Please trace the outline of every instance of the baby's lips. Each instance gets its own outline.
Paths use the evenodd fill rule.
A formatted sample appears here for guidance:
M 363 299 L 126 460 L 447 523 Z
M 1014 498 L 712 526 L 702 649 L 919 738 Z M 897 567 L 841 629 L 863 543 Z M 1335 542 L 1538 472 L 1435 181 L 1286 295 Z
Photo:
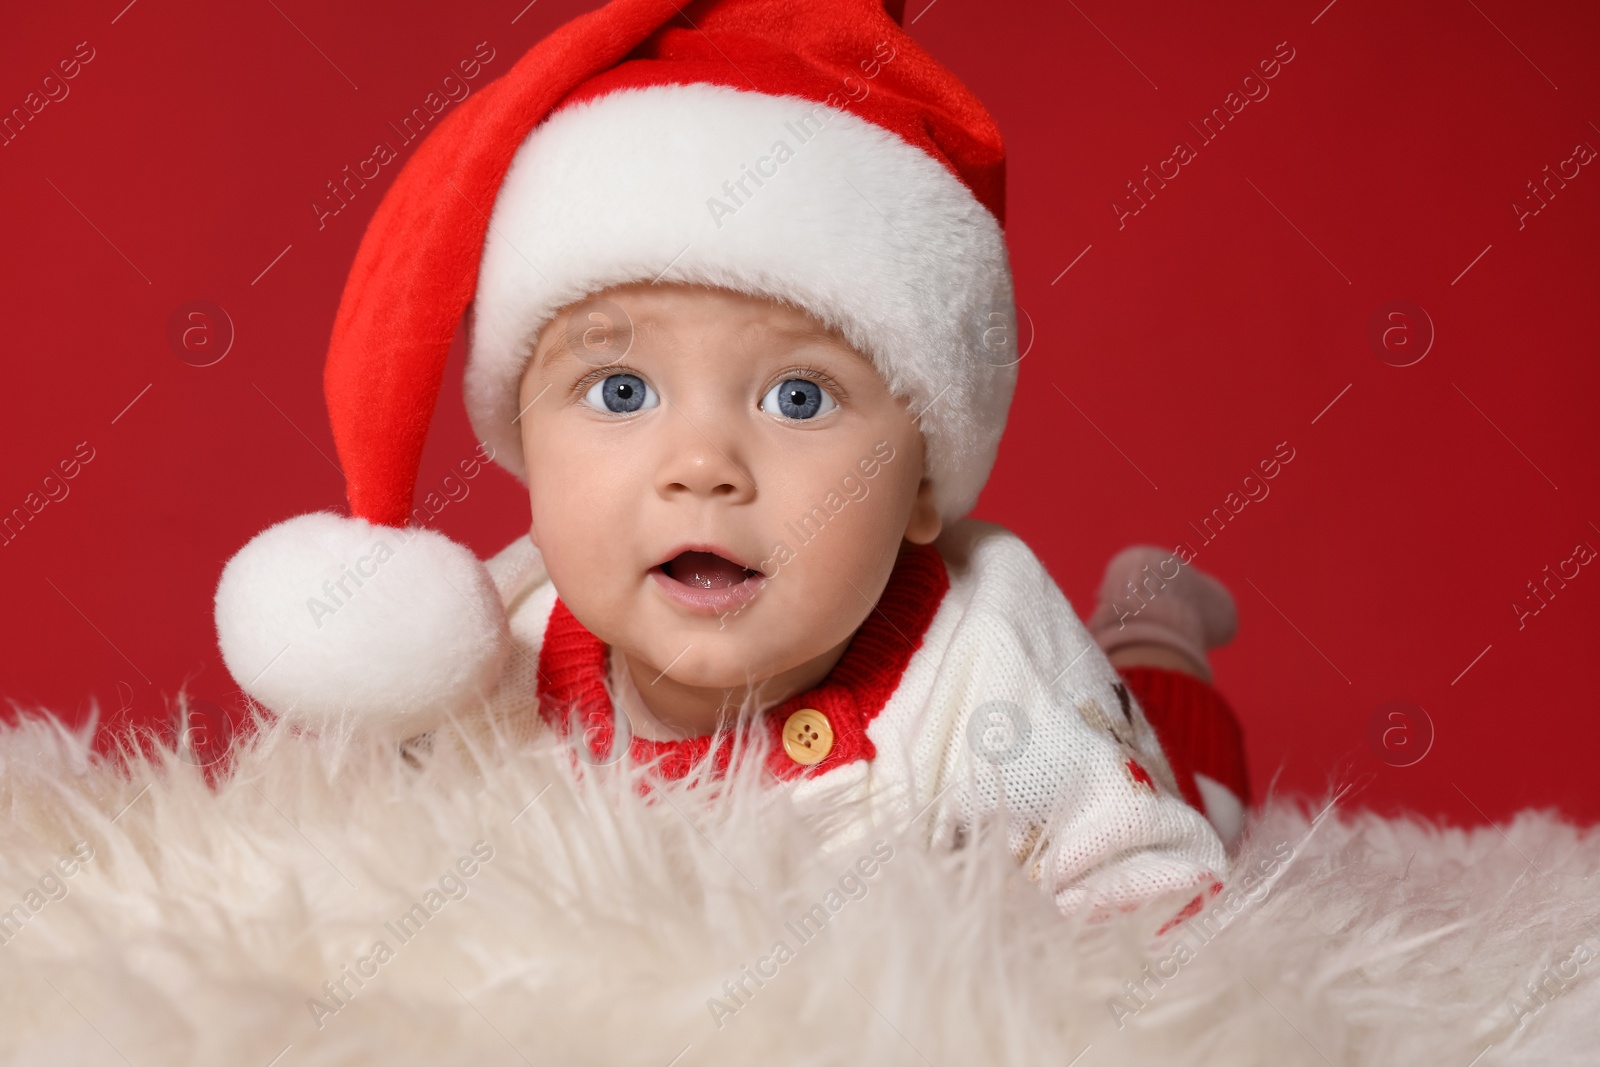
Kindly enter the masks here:
M 676 580 L 657 567 L 650 574 L 650 578 L 669 599 L 695 613 L 711 615 L 725 615 L 741 609 L 759 593 L 767 580 L 758 574 L 740 582 L 713 587 L 691 584 Z

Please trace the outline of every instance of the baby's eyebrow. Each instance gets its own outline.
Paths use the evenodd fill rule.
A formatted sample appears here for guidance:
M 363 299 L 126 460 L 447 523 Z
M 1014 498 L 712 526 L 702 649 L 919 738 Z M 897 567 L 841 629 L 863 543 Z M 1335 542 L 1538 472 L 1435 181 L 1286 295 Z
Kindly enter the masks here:
M 857 350 L 842 336 L 822 325 L 806 325 L 802 326 L 783 325 L 779 326 L 754 326 L 755 331 L 775 335 L 788 340 L 803 342 L 821 342 L 832 348 L 840 350 L 869 365 L 873 364 L 870 358 Z
M 562 328 L 545 335 L 541 341 L 536 344 L 529 361 L 530 365 L 544 370 L 566 359 L 574 358 L 576 354 L 570 341 L 572 327 L 569 320 Z M 648 321 L 637 323 L 630 321 L 627 328 L 628 333 L 649 336 L 654 332 L 654 325 Z
M 562 357 L 572 355 L 567 345 L 550 342 L 535 345 L 530 362 L 534 366 L 544 369 L 559 361 Z

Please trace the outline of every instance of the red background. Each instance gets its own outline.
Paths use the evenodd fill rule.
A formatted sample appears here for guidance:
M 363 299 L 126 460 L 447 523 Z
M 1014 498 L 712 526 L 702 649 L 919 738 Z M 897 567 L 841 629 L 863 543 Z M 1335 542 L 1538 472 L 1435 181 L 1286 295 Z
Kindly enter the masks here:
M 1499 0 L 1391 5 L 1369 1 L 1136 5 L 909 0 L 908 31 L 973 86 L 1009 140 L 1009 234 L 1027 355 L 1000 460 L 977 513 L 1023 535 L 1086 614 L 1105 561 L 1126 543 L 1189 544 L 1238 599 L 1241 633 L 1212 663 L 1244 723 L 1255 785 L 1320 796 L 1332 781 L 1358 783 L 1357 803 L 1476 822 L 1537 805 L 1600 819 L 1592 650 L 1600 618 L 1600 568 L 1586 567 L 1519 629 L 1512 601 L 1584 540 L 1600 548 L 1593 410 L 1600 167 L 1587 166 L 1520 228 L 1511 204 L 1581 141 L 1600 148 L 1596 69 L 1600 11 L 1572 2 L 1537 12 Z M 161 722 L 178 687 L 232 709 L 240 698 L 215 649 L 210 599 L 225 559 L 272 521 L 344 503 L 320 389 L 321 360 L 348 264 L 397 161 L 319 231 L 310 203 L 484 41 L 497 52 L 474 85 L 501 74 L 537 39 L 593 2 L 323 5 L 297 0 L 224 6 L 191 0 L 113 0 L 10 12 L 0 46 L 0 109 L 10 112 L 82 40 L 96 56 L 0 153 L 7 342 L 0 511 L 10 512 L 85 441 L 95 456 L 0 552 L 0 597 L 7 606 L 0 696 L 79 722 L 97 700 L 110 722 Z M 512 477 L 492 468 L 435 523 L 487 557 L 522 531 L 527 505 Z M 178 359 L 167 339 L 169 317 L 195 298 L 224 307 L 237 334 L 225 359 L 201 368 Z M 1367 738 L 1374 710 L 1396 698 L 1423 706 L 1436 732 L 1425 759 L 1404 768 L 1383 762 Z M 1437 337 L 1420 363 L 1388 366 L 1367 338 L 1374 312 L 1395 299 L 1424 307 Z M 430 488 L 475 447 L 461 405 L 459 338 L 419 484 Z M 1283 41 L 1295 57 L 1211 144 L 1191 129 Z M 1207 545 L 1191 530 L 1285 440 L 1296 458 Z M 1198 156 L 1120 228 L 1111 202 L 1182 139 Z

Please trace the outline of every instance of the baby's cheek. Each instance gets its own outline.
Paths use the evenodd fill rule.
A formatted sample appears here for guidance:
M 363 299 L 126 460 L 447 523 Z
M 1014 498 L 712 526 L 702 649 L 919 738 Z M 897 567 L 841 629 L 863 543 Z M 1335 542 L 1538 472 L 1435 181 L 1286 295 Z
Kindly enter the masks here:
M 848 639 L 865 619 L 834 590 L 819 591 L 813 596 L 809 587 L 803 605 L 798 611 L 786 606 L 758 617 L 751 613 L 742 626 L 732 619 L 723 633 L 730 639 L 718 650 L 723 663 L 725 677 L 718 685 L 739 685 L 751 674 L 758 680 L 765 680 L 817 659 Z M 856 606 L 866 607 L 860 597 L 851 591 Z M 676 654 L 680 648 L 672 648 L 666 655 Z
M 635 517 L 642 498 L 640 487 L 623 484 L 626 470 L 619 467 L 618 459 L 572 442 L 558 441 L 529 451 L 539 453 L 536 459 L 530 456 L 527 468 L 530 503 L 535 520 L 542 532 L 552 536 L 559 530 L 578 534 L 587 529 L 617 532 L 616 521 L 622 517 Z
M 826 648 L 855 629 L 871 609 L 895 559 L 894 546 L 882 543 L 882 539 L 866 536 L 859 522 L 854 528 L 841 524 L 800 549 L 793 562 L 777 580 L 786 582 L 784 610 L 768 614 L 791 631 L 790 638 L 808 639 Z M 802 625 L 811 632 L 797 632 Z

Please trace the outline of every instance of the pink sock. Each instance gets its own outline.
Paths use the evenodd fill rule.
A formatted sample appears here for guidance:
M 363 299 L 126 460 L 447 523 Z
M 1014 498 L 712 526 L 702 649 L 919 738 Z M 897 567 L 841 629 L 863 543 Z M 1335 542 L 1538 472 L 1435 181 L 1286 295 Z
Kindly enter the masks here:
M 1205 651 L 1226 645 L 1237 631 L 1237 616 L 1233 599 L 1226 587 L 1208 575 L 1180 562 L 1176 554 L 1151 546 L 1132 546 L 1115 555 L 1108 565 L 1098 593 L 1099 603 L 1085 624 L 1105 653 L 1133 644 L 1152 643 L 1166 646 L 1189 656 L 1211 676 Z

